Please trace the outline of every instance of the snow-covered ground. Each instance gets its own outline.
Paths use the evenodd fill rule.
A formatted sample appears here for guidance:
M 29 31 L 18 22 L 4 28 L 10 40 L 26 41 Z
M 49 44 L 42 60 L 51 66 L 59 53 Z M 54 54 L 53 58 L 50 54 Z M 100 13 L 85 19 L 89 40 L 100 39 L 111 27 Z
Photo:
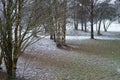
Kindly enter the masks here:
M 52 71 L 55 71 L 49 68 L 44 66 L 43 68 L 41 64 L 41 66 L 41 67 L 42 68 L 38 69 L 35 67 L 30 67 L 26 68 L 24 65 L 27 63 L 28 63 L 28 66 L 34 65 L 35 66 L 40 66 L 40 65 L 37 64 L 37 62 L 33 62 L 37 60 L 33 60 L 32 64 L 31 62 L 30 64 L 30 59 L 28 62 L 25 62 L 25 59 L 21 58 L 20 59 L 20 63 L 17 65 L 20 65 L 19 69 L 18 73 L 19 71 L 19 74 L 22 74 L 21 76 L 27 77 L 27 79 L 31 78 L 32 77 L 39 76 L 40 78 L 38 79 L 42 80 L 42 78 L 46 77 L 50 77 L 48 78 L 53 77 L 49 80 L 56 79 L 56 80 L 58 79 L 54 76 L 55 72 Z M 54 41 L 50 40 L 49 37 L 50 36 L 47 36 L 43 39 L 42 39 L 36 43 L 32 45 L 28 48 L 26 52 L 29 53 L 31 53 L 33 55 L 35 54 L 36 56 L 36 53 L 40 55 L 44 55 L 46 52 L 50 52 L 50 51 L 52 52 L 57 51 L 55 50 L 60 51 L 57 47 L 56 49 L 56 43 L 55 45 Z M 80 32 L 82 31 L 77 31 L 75 32 L 73 25 L 74 24 L 69 23 L 68 25 L 67 23 L 67 34 L 70 34 L 66 36 L 66 40 L 84 40 L 88 39 L 86 40 L 90 39 L 90 33 Z M 119 27 L 120 23 L 119 25 L 117 22 L 115 22 L 108 28 L 108 32 L 104 33 L 107 35 L 109 35 L 109 36 L 99 36 L 95 35 L 95 38 L 101 40 L 99 39 L 104 40 L 120 40 L 120 37 L 114 37 L 113 33 L 112 36 L 110 36 L 112 34 L 109 32 L 115 33 L 113 32 L 117 33 L 115 32 L 119 33 L 120 31 L 120 25 Z M 93 61 L 93 57 L 94 59 L 93 55 L 91 59 L 90 56 L 83 54 L 81 54 L 81 59 L 87 60 L 85 59 L 90 59 L 92 60 L 88 60 L 89 65 L 90 64 L 95 64 L 92 62 L 95 62 L 96 64 L 96 60 Z M 98 64 L 99 62 L 100 61 L 100 62 L 104 62 L 104 58 L 103 59 L 98 60 Z M 120 72 L 120 69 L 118 68 L 116 68 L 116 72 Z M 61 53 L 62 54 L 56 54 L 58 55 L 62 55 L 67 56 L 65 52 L 65 54 Z M 55 53 L 50 54 L 55 56 L 52 57 L 56 56 L 53 54 Z M 24 74 L 26 75 L 23 75 L 23 72 L 26 72 Z M 79 23 L 79 28 L 81 27 Z M 77 35 L 75 34 L 80 33 Z M 87 57 L 87 58 L 85 57 L 86 55 Z M 108 60 L 105 60 L 106 62 Z M 105 62 L 105 64 L 104 65 L 107 63 Z M 114 61 L 113 63 L 115 64 Z M 73 33 L 74 31 L 75 33 Z M 110 63 L 112 62 L 110 62 L 108 61 Z M 45 52 L 42 52 L 43 51 Z M 101 60 L 103 60 L 103 61 L 102 61 Z M 25 68 L 25 71 L 24 70 Z
M 53 52 L 57 50 L 59 51 L 56 47 L 55 43 L 51 40 L 50 41 L 49 36 L 46 36 L 45 38 L 32 45 L 28 48 L 26 52 L 33 54 L 34 53 L 38 53 L 40 55 L 44 55 L 42 54 L 47 52 L 46 51 L 48 52 L 51 51 Z M 37 77 L 39 72 L 40 73 L 39 76 L 41 75 L 41 79 L 39 80 L 42 80 L 42 76 L 43 78 L 45 77 L 49 77 L 49 79 L 51 75 L 52 77 L 55 75 L 51 73 L 55 73 L 50 69 L 45 67 L 40 69 L 41 70 L 36 69 L 36 67 L 30 68 L 32 67 L 28 67 L 25 71 L 27 72 L 23 73 L 26 75 L 23 77 L 27 77 L 28 79 L 32 77 L 35 77 L 35 74 Z M 72 35 L 67 35 L 66 38 L 66 40 L 83 40 L 90 39 L 90 33 L 86 33 L 79 31 L 78 31 L 75 33 L 79 32 L 80 36 L 78 35 L 75 36 L 72 32 L 73 32 L 75 31 L 73 26 L 74 25 L 70 23 L 68 24 L 67 25 L 67 34 L 71 34 Z M 119 24 L 116 22 L 114 22 L 108 29 L 108 35 L 110 31 L 111 32 L 118 32 L 116 33 L 120 32 L 120 24 Z M 120 40 L 120 37 L 116 38 L 118 37 L 108 36 L 95 36 L 96 39 L 107 40 Z M 20 61 L 22 61 L 18 64 L 21 65 L 22 63 L 22 67 L 19 67 L 20 70 L 19 71 L 20 74 L 24 74 L 21 72 L 24 72 L 24 67 L 25 69 L 24 65 L 25 64 L 26 64 L 24 61 L 25 60 L 21 58 Z M 29 66 L 32 65 L 40 66 L 35 62 L 33 61 L 31 65 L 29 62 Z M 118 72 L 120 72 L 120 69 L 118 68 L 115 70 Z M 86 59 L 85 56 L 82 56 L 81 59 L 84 59 L 82 58 Z M 79 23 L 79 28 L 81 27 Z M 90 58 L 93 59 L 93 58 L 94 57 Z M 92 61 L 91 64 L 93 64 Z M 54 80 L 55 78 L 55 77 L 53 78 Z M 44 52 L 42 52 L 43 50 Z M 52 53 L 51 55 L 53 55 Z M 59 53 L 58 55 L 60 55 Z M 66 55 L 65 53 L 64 55 Z M 89 59 L 88 57 L 87 59 Z M 95 60 L 94 62 L 96 62 Z M 62 53 L 61 54 L 62 56 Z
M 98 36 L 96 30 L 96 24 L 94 24 L 94 34 L 96 39 L 111 40 L 115 40 L 113 39 L 118 40 L 120 40 L 120 36 L 119 38 L 120 32 L 120 23 L 119 23 L 116 21 L 114 22 L 108 27 L 107 32 L 104 32 L 103 24 L 102 26 L 101 24 L 101 28 L 100 31 L 101 29 L 101 34 L 104 34 L 102 36 Z M 76 39 L 80 40 L 81 38 L 81 40 L 86 39 L 90 39 L 90 23 L 87 24 L 87 28 L 88 32 L 84 32 L 80 31 L 81 29 L 81 25 L 79 22 L 78 29 L 80 29 L 76 31 L 75 29 L 74 31 L 74 26 L 72 20 L 70 21 L 72 22 L 67 24 L 67 29 L 66 33 L 67 35 L 66 39 Z
M 112 23 L 111 24 L 108 29 L 108 32 L 120 32 L 120 23 L 119 23 L 116 21 L 115 21 Z M 73 32 L 74 28 L 73 21 L 71 19 L 71 22 L 67 24 L 67 32 L 68 34 L 71 33 L 72 30 Z M 87 23 L 87 28 L 90 32 L 90 23 Z M 78 29 L 81 29 L 81 24 L 79 22 L 78 27 Z M 103 25 L 101 25 L 101 31 L 104 31 Z M 94 24 L 94 31 L 96 31 L 96 24 Z
M 108 31 L 116 32 L 120 32 L 120 23 L 116 22 L 113 22 L 108 29 Z
M 66 39 L 69 40 L 85 40 L 90 39 L 90 36 L 67 36 Z M 99 36 L 95 36 L 95 39 L 104 40 L 120 40 L 120 38 L 115 37 L 111 37 Z
M 108 32 L 103 32 L 105 35 L 106 36 L 99 36 L 95 35 L 95 39 L 104 40 L 120 40 L 120 37 L 116 37 L 120 35 L 120 24 L 116 23 L 118 22 L 113 22 L 108 29 Z M 70 24 L 67 24 L 67 34 L 69 35 L 66 36 L 66 40 L 83 40 L 90 39 L 90 33 L 89 32 L 85 32 L 79 31 L 74 30 L 74 27 L 72 23 L 68 23 Z M 39 47 L 41 50 L 47 50 L 51 51 L 52 50 L 56 50 L 57 49 L 55 44 L 54 41 L 50 40 L 49 37 L 50 36 L 46 36 L 45 38 L 39 41 L 32 46 L 29 47 L 29 51 L 30 49 L 32 53 L 34 51 L 39 51 Z M 80 25 L 79 23 L 79 30 L 81 26 Z M 102 32 L 103 30 L 103 26 L 100 28 L 102 28 Z M 94 30 L 96 30 L 95 28 Z
M 62 59 L 63 63 L 67 59 L 70 59 L 72 61 L 78 61 L 80 65 L 77 66 L 81 66 L 82 63 L 87 65 L 88 66 L 93 66 L 93 65 L 101 67 L 107 70 L 108 67 L 111 68 L 115 67 L 116 69 L 115 71 L 119 73 L 120 73 L 120 71 L 119 67 L 120 66 L 116 67 L 118 64 L 115 62 L 110 60 L 110 59 L 99 57 L 101 56 L 93 55 L 87 55 L 83 53 L 78 54 L 78 53 L 72 51 L 68 51 L 68 52 L 63 50 L 59 50 L 58 47 L 57 49 L 55 44 L 51 39 L 50 41 L 49 37 L 47 37 L 43 39 L 33 45 L 29 47 L 28 52 L 31 52 L 27 54 L 34 56 L 35 57 L 30 57 L 29 55 L 29 57 L 26 55 L 25 59 L 24 57 L 23 57 L 19 59 L 18 68 L 18 75 L 22 77 L 25 77 L 27 79 L 33 79 L 31 78 L 38 80 L 45 80 L 43 79 L 50 80 L 60 80 L 56 77 L 59 75 L 59 70 L 57 73 L 57 69 L 54 67 L 51 68 L 52 64 L 50 64 L 50 67 L 48 66 L 41 65 L 41 58 L 46 59 L 48 59 L 48 61 L 46 60 L 47 62 L 45 63 L 49 63 L 49 59 L 51 60 L 60 62 Z M 76 39 L 70 38 L 73 36 L 69 36 L 70 40 L 78 40 L 77 36 Z M 85 38 L 88 39 L 89 39 L 89 37 Z M 56 65 L 55 63 L 52 65 Z M 81 37 L 80 40 L 82 40 Z M 64 61 L 64 58 L 67 58 L 65 59 Z M 40 61 L 39 59 L 40 57 Z M 72 64 L 71 62 L 70 64 Z M 65 65 L 67 65 L 66 63 Z M 70 80 L 72 80 L 71 78 Z M 108 80 L 107 78 L 106 80 Z M 55 59 L 56 58 L 58 59 Z M 109 72 L 109 69 L 108 70 Z

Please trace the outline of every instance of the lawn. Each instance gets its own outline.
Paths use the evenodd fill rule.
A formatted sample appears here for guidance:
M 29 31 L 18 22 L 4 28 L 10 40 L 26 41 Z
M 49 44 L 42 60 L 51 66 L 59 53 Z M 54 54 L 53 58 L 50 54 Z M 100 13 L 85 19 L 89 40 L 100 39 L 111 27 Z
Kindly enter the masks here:
M 116 40 L 94 40 L 88 39 L 86 40 L 67 40 L 67 45 L 70 47 L 66 47 L 62 49 L 54 48 L 55 49 L 51 48 L 48 47 L 53 47 L 51 46 L 55 43 L 50 40 L 46 40 L 47 42 L 50 41 L 50 44 L 45 43 L 46 47 L 46 49 L 40 48 L 34 50 L 33 48 L 37 48 L 36 47 L 34 44 L 32 47 L 32 51 L 30 47 L 30 52 L 29 49 L 26 53 L 21 56 L 18 62 L 17 75 L 20 77 L 25 78 L 29 80 L 120 80 L 120 48 L 120 41 Z M 38 43 L 41 47 L 43 43 L 41 40 L 42 43 Z M 47 47 L 50 48 L 48 50 Z
M 38 80 L 119 80 L 120 78 L 120 72 L 118 71 L 120 68 L 120 46 L 120 41 L 114 40 L 93 40 L 87 39 L 89 40 L 68 40 L 67 43 L 69 47 L 67 47 L 63 49 L 57 49 L 49 51 L 50 50 L 39 50 L 42 52 L 38 52 L 34 51 L 34 55 L 33 53 L 27 53 L 22 56 L 20 61 L 21 63 L 19 63 L 20 71 L 22 71 L 24 65 L 21 66 L 22 63 L 21 61 L 27 61 L 23 64 L 29 63 L 27 68 L 25 70 L 27 71 L 24 73 L 24 77 L 30 77 L 27 79 Z M 23 74 L 22 75 L 23 77 Z M 33 76 L 30 76 L 31 75 Z

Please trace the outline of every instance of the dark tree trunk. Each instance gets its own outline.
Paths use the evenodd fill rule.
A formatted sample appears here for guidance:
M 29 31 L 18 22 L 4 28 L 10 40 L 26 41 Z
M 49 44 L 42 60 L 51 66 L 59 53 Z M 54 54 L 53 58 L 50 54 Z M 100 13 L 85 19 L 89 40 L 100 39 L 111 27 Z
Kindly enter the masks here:
M 8 50 L 4 53 L 8 56 L 3 58 L 6 58 L 6 64 L 7 62 L 6 66 L 7 65 L 6 69 L 7 67 L 8 80 L 12 79 L 13 77 L 13 64 L 12 51 L 12 37 L 11 33 L 12 29 L 9 33 L 8 31 L 8 40 L 7 44 L 9 45 L 6 45 L 7 49 Z
M 87 24 L 86 20 L 84 24 L 85 26 L 85 32 L 87 32 Z
M 93 11 L 94 5 L 93 4 L 93 0 L 91 0 L 91 14 L 90 12 L 91 16 L 90 14 L 91 18 L 90 16 L 91 24 L 91 39 L 94 39 L 94 35 L 93 24 L 93 17 L 94 19 Z
M 82 20 L 81 23 L 81 31 L 85 30 L 83 29 L 84 25 Z
M 104 31 L 107 32 L 106 26 L 104 21 L 103 23 Z
M 78 21 L 76 21 L 74 22 L 75 30 L 78 30 Z
M 53 40 L 53 35 L 50 35 L 50 39 Z
M 56 41 L 56 37 L 54 32 L 53 39 L 55 43 Z

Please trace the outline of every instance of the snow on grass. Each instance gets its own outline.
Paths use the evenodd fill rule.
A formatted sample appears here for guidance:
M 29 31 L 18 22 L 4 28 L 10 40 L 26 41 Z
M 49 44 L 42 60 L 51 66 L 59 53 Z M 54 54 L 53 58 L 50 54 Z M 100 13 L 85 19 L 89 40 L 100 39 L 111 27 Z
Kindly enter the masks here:
M 90 36 L 66 36 L 66 39 L 69 40 L 86 40 L 90 39 Z M 112 37 L 99 36 L 95 36 L 95 39 L 104 40 L 120 40 L 120 38 Z
M 45 79 L 49 80 L 47 79 L 51 80 L 55 80 L 55 78 L 56 78 L 54 74 L 55 72 L 50 68 L 48 67 L 50 66 L 45 66 L 39 63 L 42 61 L 37 60 L 37 57 L 30 57 L 29 55 L 25 55 L 27 56 L 21 57 L 19 58 L 17 70 L 17 76 L 21 77 L 19 78 L 24 78 L 28 80 L 45 80 L 43 79 L 47 80 Z M 33 55 L 35 55 L 34 53 Z
M 76 63 L 73 65 L 78 65 L 76 66 L 80 68 L 82 63 L 83 64 L 84 64 L 83 66 L 88 69 L 88 67 L 94 66 L 101 67 L 105 69 L 108 71 L 110 71 L 109 69 L 107 70 L 108 67 L 110 68 L 118 66 L 117 65 L 117 63 L 113 61 L 106 58 L 104 58 L 94 55 L 88 55 L 83 53 L 79 53 L 72 51 L 68 52 L 70 51 L 59 50 L 61 49 L 56 48 L 56 44 L 51 39 L 50 41 L 49 36 L 45 37 L 47 38 L 42 39 L 29 47 L 28 48 L 26 51 L 27 53 L 31 53 L 33 55 L 39 55 L 38 57 L 43 55 L 47 52 L 50 56 L 42 56 L 47 59 L 48 57 L 48 61 L 52 60 L 56 61 L 56 64 L 53 65 L 55 65 L 60 64 L 57 62 L 67 62 L 65 61 L 70 60 L 66 63 L 68 63 L 68 66 L 66 67 L 70 68 L 68 67 L 74 64 L 72 63 Z M 61 72 L 55 72 L 55 70 L 50 67 L 41 65 L 40 64 L 37 60 L 33 60 L 33 57 L 32 60 L 28 57 L 24 58 L 20 58 L 18 64 L 18 75 L 21 77 L 25 77 L 26 79 L 35 78 L 33 79 L 38 78 L 35 80 L 45 80 L 43 79 L 50 80 L 58 80 L 55 75 Z M 66 38 L 68 40 L 72 40 L 74 43 L 74 40 L 85 40 L 90 39 L 90 37 L 88 33 L 87 33 L 85 37 L 84 33 L 80 33 L 82 32 L 79 33 L 83 35 L 81 36 L 71 36 L 72 32 L 74 32 L 74 29 L 73 24 L 69 23 L 71 24 L 67 24 L 67 34 L 71 34 L 69 35 L 67 35 Z M 108 29 L 108 31 L 119 32 L 120 32 L 120 29 L 119 24 L 114 22 Z M 96 39 L 107 40 L 120 40 L 120 38 L 115 37 L 99 36 L 95 36 Z M 118 73 L 120 73 L 120 69 L 118 68 L 116 68 Z M 3 69 L 5 70 L 5 66 L 2 64 Z M 68 73 L 70 76 L 69 72 L 68 70 Z M 87 75 L 90 73 L 86 73 Z M 79 26 L 80 28 L 80 23 Z M 40 52 L 43 51 L 45 52 Z M 63 65 L 62 63 L 61 65 Z M 66 65 L 65 63 L 64 65 Z M 92 71 L 91 69 L 90 71 Z
M 112 23 L 111 24 L 108 28 L 108 33 L 109 31 L 112 32 L 120 32 L 120 23 L 119 23 L 116 21 L 115 21 Z M 71 30 L 74 30 L 74 25 L 72 21 L 70 22 L 72 23 L 67 23 L 67 32 L 68 34 L 73 31 Z M 87 26 L 87 28 L 90 32 L 90 23 L 88 21 Z M 81 23 L 78 24 L 78 29 L 82 30 L 81 29 Z M 104 28 L 102 24 L 101 27 L 101 31 L 104 31 Z M 94 31 L 96 31 L 96 24 L 94 24 Z M 97 25 L 98 25 L 98 24 L 97 23 Z
M 58 50 L 56 47 L 56 45 L 53 41 L 49 39 L 49 36 L 45 37 L 47 38 L 42 39 L 36 43 L 32 45 L 29 47 L 28 48 L 26 51 L 29 52 L 33 53 L 32 52 L 36 53 L 37 51 L 41 54 L 40 52 L 41 50 L 49 52 L 50 51 L 54 51 Z M 99 57 L 95 58 L 97 57 L 93 55 L 94 56 L 90 56 L 83 54 L 79 54 L 81 55 L 77 55 L 75 58 L 78 56 L 80 57 L 78 58 L 82 60 L 79 61 L 85 61 L 85 63 L 89 64 L 87 65 L 95 64 L 93 65 L 99 64 L 97 65 L 102 65 L 102 63 L 104 63 L 103 65 L 107 64 L 106 63 L 107 61 L 107 63 L 111 63 L 111 62 L 109 62 L 109 60 L 99 58 L 101 59 L 97 58 Z M 69 34 L 70 34 L 69 36 L 67 35 L 66 38 L 68 40 L 74 40 L 72 41 L 77 40 L 83 40 L 90 39 L 90 37 L 88 33 L 86 34 L 88 35 L 84 36 L 84 33 L 79 33 L 83 35 L 81 36 L 71 36 L 72 33 L 73 35 L 74 30 L 73 23 L 69 23 L 68 25 L 67 23 L 67 34 Z M 35 69 L 37 68 L 32 68 L 28 67 L 30 68 L 26 69 L 26 73 L 25 73 L 28 78 L 37 75 L 39 70 Z M 114 22 L 108 29 L 108 31 L 119 32 L 120 30 L 119 24 Z M 107 40 L 120 40 L 120 38 L 109 37 L 103 36 L 95 36 L 96 39 Z M 60 52 L 61 53 L 56 55 L 60 57 L 60 55 L 63 56 L 68 56 L 70 59 L 70 54 L 72 59 L 73 58 L 75 57 L 72 57 L 76 55 L 75 54 L 73 55 L 72 53 L 66 54 L 66 52 L 62 52 L 64 51 Z M 51 72 L 52 74 L 51 70 L 50 73 L 44 73 L 45 76 L 50 75 Z M 46 68 L 42 68 L 43 73 L 44 72 L 49 72 L 45 70 L 44 69 Z M 117 68 L 117 72 L 120 72 L 119 68 L 118 70 Z M 56 56 L 54 55 L 55 56 L 51 56 L 51 58 Z M 79 23 L 79 28 L 81 27 Z M 37 64 L 33 64 L 31 65 L 35 65 Z M 113 66 L 113 64 L 110 65 Z M 25 67 L 20 67 L 23 68 Z M 21 68 L 20 70 L 22 71 Z M 21 59 L 20 61 L 22 61 Z M 112 64 L 113 63 L 114 63 L 113 61 Z M 22 62 L 21 64 L 23 64 Z M 38 64 L 37 66 L 39 66 Z M 41 73 L 40 71 L 39 73 Z
M 58 66 L 55 66 L 55 65 L 61 64 L 61 65 L 58 65 L 61 66 L 62 68 L 65 68 L 65 69 L 62 69 L 60 67 L 61 71 L 57 72 L 58 75 L 59 73 L 70 76 L 71 80 L 75 78 L 75 80 L 77 79 L 77 78 L 75 78 L 75 77 L 78 77 L 78 79 L 80 79 L 80 77 L 79 76 L 81 76 L 81 75 L 84 76 L 84 75 L 80 74 L 83 73 L 87 75 L 91 75 L 91 77 L 94 77 L 95 78 L 94 75 L 97 75 L 98 76 L 98 79 L 94 79 L 94 80 L 99 80 L 100 79 L 100 76 L 104 76 L 105 75 L 105 77 L 108 77 L 109 78 L 110 77 L 111 78 L 110 76 L 106 76 L 111 74 L 110 72 L 114 71 L 113 68 L 117 66 L 117 63 L 111 60 L 106 58 L 102 58 L 103 57 L 97 56 L 97 55 L 88 55 L 80 52 L 80 53 L 74 52 L 74 51 L 64 51 L 64 50 L 56 50 L 56 51 L 51 51 L 51 53 L 49 53 L 49 50 L 48 52 L 47 55 L 52 55 L 47 58 L 47 56 L 43 56 L 45 59 L 48 59 L 48 63 L 52 65 L 49 68 L 44 67 L 40 68 L 40 72 L 39 69 L 38 70 L 36 68 L 28 68 L 28 69 L 26 69 L 26 73 L 27 75 L 25 76 L 26 78 L 27 76 L 30 77 L 30 75 L 34 77 L 37 76 L 38 79 L 37 80 L 43 80 L 43 79 L 46 79 L 46 80 L 55 80 L 56 79 L 56 80 L 62 80 L 62 79 L 59 79 L 60 78 L 60 75 L 55 77 L 55 75 L 54 75 L 54 69 L 52 70 L 51 67 L 54 66 L 59 68 Z M 74 72 L 76 69 L 79 70 L 82 69 L 82 72 L 81 73 L 79 73 L 79 71 L 76 72 Z M 43 65 L 35 65 L 34 63 L 32 66 L 36 66 L 39 67 Z M 56 64 L 52 64 L 52 62 L 51 61 L 55 61 L 56 62 Z M 99 74 L 99 71 L 101 71 L 102 74 Z M 50 79 L 50 76 L 54 76 Z M 64 63 L 64 62 L 67 62 L 67 64 Z M 59 53 L 59 54 L 56 54 L 56 53 Z M 95 73 L 94 73 L 94 70 L 95 70 Z M 56 78 L 56 77 L 59 77 L 59 78 Z M 106 79 L 106 80 L 109 80 L 109 79 Z M 54 56 L 52 56 L 54 54 Z M 64 66 L 62 66 L 63 64 Z M 67 72 L 66 70 L 68 70 Z M 103 74 L 102 72 L 104 72 Z M 90 76 L 88 78 L 90 78 Z M 112 78 L 113 80 L 114 78 Z M 76 75 L 79 75 L 79 76 Z M 66 59 L 64 60 L 64 59 Z M 61 62 L 63 62 L 61 63 Z M 108 69 L 108 68 L 110 68 Z M 30 70 L 32 70 L 30 71 Z M 32 71 L 34 71 L 32 72 Z M 51 71 L 49 72 L 49 71 Z M 111 71 L 109 72 L 109 71 Z M 72 77 L 74 77 L 72 78 Z M 73 68 L 72 68 L 73 67 Z M 52 74 L 53 73 L 53 74 Z M 43 75 L 44 74 L 44 75 Z M 51 74 L 52 74 L 52 75 Z M 75 75 L 74 75 L 75 74 Z M 99 76 L 98 75 L 99 75 Z
M 56 45 L 51 39 L 50 41 L 49 36 L 45 37 L 47 38 L 42 39 L 36 43 L 30 46 L 26 51 L 29 52 L 34 55 L 39 55 L 38 57 L 38 58 L 42 58 L 40 57 L 39 56 L 41 56 L 48 60 L 47 64 L 46 62 L 46 65 L 48 64 L 52 66 L 48 66 L 41 65 L 40 60 L 38 63 L 37 60 L 30 60 L 29 59 L 30 63 L 27 68 L 24 67 L 25 63 L 25 59 L 23 58 L 20 59 L 19 61 L 20 61 L 18 65 L 19 72 L 23 77 L 23 73 L 25 70 L 24 77 L 26 77 L 28 79 L 32 78 L 38 80 L 59 80 L 57 77 L 61 78 L 62 77 L 60 75 L 56 76 L 56 74 L 64 74 L 70 76 L 70 78 L 72 77 L 76 77 L 81 78 L 77 76 L 71 76 L 75 74 L 79 75 L 83 75 L 81 74 L 77 74 L 80 72 L 73 73 L 76 70 L 80 70 L 82 67 L 80 66 L 83 66 L 83 69 L 82 68 L 84 74 L 89 75 L 89 74 L 93 77 L 95 74 L 94 75 L 94 69 L 96 70 L 95 66 L 96 67 L 99 67 L 96 69 L 102 70 L 105 74 L 106 75 L 111 74 L 106 72 L 103 70 L 109 71 L 114 71 L 113 68 L 118 70 L 116 71 L 119 72 L 120 72 L 120 69 L 116 67 L 117 65 L 117 63 L 113 61 L 106 58 L 103 58 L 96 55 L 89 55 L 81 53 L 76 53 L 73 51 L 67 51 L 61 50 L 57 48 L 56 49 Z M 73 24 L 67 24 L 67 33 L 69 36 L 67 34 L 66 38 L 68 40 L 73 40 L 71 41 L 78 40 L 83 40 L 90 39 L 90 37 L 88 33 L 87 32 L 86 37 L 83 32 L 82 36 L 71 36 L 72 33 L 73 35 L 74 29 Z M 95 36 L 96 39 L 107 40 L 120 40 L 120 38 L 103 36 Z M 119 24 L 115 23 L 114 23 L 109 27 L 108 31 L 120 31 Z M 68 71 L 67 70 L 67 73 L 65 69 L 61 69 L 60 71 L 55 70 L 55 69 L 57 66 L 55 65 L 60 65 L 60 66 L 64 65 L 63 68 L 66 66 Z M 101 76 L 104 76 L 104 74 L 103 74 L 99 75 L 99 71 L 98 73 L 96 72 L 97 74 L 99 78 L 98 79 L 94 79 L 96 80 L 100 79 Z M 67 62 L 67 64 L 64 64 L 64 62 Z M 46 54 L 48 56 L 43 56 Z M 112 78 L 113 77 L 107 76 L 108 77 Z M 89 72 L 89 73 L 85 73 L 85 72 Z M 53 63 L 51 62 L 50 61 L 53 61 Z M 41 53 L 43 55 L 40 55 Z M 70 74 L 71 72 L 72 72 L 72 74 Z M 80 28 L 80 23 L 79 26 Z M 40 52 L 43 51 L 45 52 Z M 39 54 L 34 54 L 37 53 Z M 87 70 L 89 71 L 84 71 Z M 65 57 L 65 61 L 64 59 Z M 68 63 L 67 61 L 68 59 Z M 53 64 L 54 62 L 54 66 Z M 54 69 L 52 69 L 53 67 Z M 93 70 L 91 70 L 92 68 Z M 64 79 L 66 79 L 65 77 Z M 74 67 L 75 66 L 77 67 Z M 72 68 L 73 67 L 75 68 Z M 64 71 L 65 70 L 65 73 Z M 60 79 L 61 80 L 63 79 Z
M 108 31 L 116 32 L 120 32 L 120 23 L 114 22 L 113 22 L 108 29 Z
M 120 65 L 115 62 L 115 61 L 105 57 L 102 57 L 98 55 L 95 53 L 97 55 L 90 55 L 89 53 L 77 52 L 73 50 L 72 49 L 67 51 L 68 50 L 57 49 L 53 41 L 48 39 L 50 38 L 48 37 L 44 38 L 46 39 L 39 40 L 41 41 L 31 46 L 34 48 L 38 48 L 39 49 L 34 49 L 37 51 L 38 50 L 39 53 L 33 52 L 31 55 L 35 57 L 30 57 L 29 53 L 26 57 L 23 57 L 21 58 L 19 64 L 18 62 L 18 67 L 19 73 L 27 79 L 38 80 L 63 80 L 68 78 L 65 78 L 69 76 L 70 79 L 67 80 L 77 80 L 81 79 L 82 80 L 80 76 L 85 77 L 82 79 L 91 80 L 100 80 L 101 77 L 105 77 L 104 78 L 103 80 L 113 80 L 116 78 L 113 76 L 111 78 L 111 75 L 114 75 L 118 76 L 119 73 L 116 74 L 116 72 L 119 72 L 119 70 L 116 71 Z M 72 43 L 78 43 L 79 45 L 79 42 L 73 41 L 76 39 L 72 39 Z M 47 48 L 51 46 L 53 46 L 56 48 Z M 44 52 L 40 52 L 42 50 L 44 50 Z M 47 49 L 40 48 L 43 47 Z M 23 74 L 24 70 L 26 72 Z M 100 42 L 98 45 L 101 44 Z M 76 47 L 79 48 L 79 47 L 80 46 Z M 90 75 L 92 76 L 87 76 Z M 87 44 L 86 42 L 85 44 Z M 25 66 L 26 64 L 26 68 Z M 36 46 L 37 44 L 37 47 Z M 106 79 L 107 78 L 109 79 Z
M 26 51 L 29 52 L 39 51 L 40 52 L 42 50 L 48 50 L 49 51 L 58 49 L 56 47 L 56 45 L 54 41 L 49 39 L 49 36 L 47 36 L 47 37 L 40 40 L 34 44 L 28 47 Z
M 120 73 L 120 68 L 118 68 L 117 71 L 118 72 Z
M 119 38 L 120 32 L 120 23 L 119 23 L 117 21 L 113 22 L 110 26 L 109 25 L 108 32 L 104 32 L 104 29 L 102 24 L 101 27 L 101 33 L 104 35 L 98 36 L 97 35 L 96 28 L 96 24 L 94 24 L 94 31 L 95 39 L 106 40 L 120 40 L 120 36 Z M 78 27 L 79 30 L 74 30 L 73 20 L 72 19 L 70 24 L 69 22 L 66 27 L 67 27 L 67 31 L 66 35 L 67 33 L 66 39 L 69 40 L 81 40 L 90 39 L 90 23 L 87 23 L 87 28 L 88 32 L 84 32 L 80 31 L 81 29 L 81 25 L 79 22 Z
M 108 37 L 100 36 L 96 36 L 95 39 L 104 40 L 120 40 L 120 38 L 114 37 Z

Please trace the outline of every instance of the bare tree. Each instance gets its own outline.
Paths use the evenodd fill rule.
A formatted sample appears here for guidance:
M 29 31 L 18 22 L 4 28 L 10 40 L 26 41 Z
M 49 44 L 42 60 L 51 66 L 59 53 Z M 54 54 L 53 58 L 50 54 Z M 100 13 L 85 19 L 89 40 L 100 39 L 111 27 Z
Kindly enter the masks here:
M 2 7 L 1 8 L 2 16 L 0 17 L 1 21 L 0 30 L 0 44 L 1 52 L 3 55 L 5 64 L 7 71 L 8 76 L 7 79 L 9 80 L 14 77 L 16 76 L 16 70 L 17 62 L 19 57 L 25 50 L 28 46 L 32 44 L 41 39 L 41 32 L 45 30 L 41 27 L 43 24 L 41 20 L 43 17 L 43 13 L 41 13 L 39 12 L 40 8 L 40 5 L 38 4 L 42 4 L 42 0 L 41 1 L 37 0 L 31 1 L 33 0 L 26 1 L 28 0 L 0 0 L 1 2 Z M 43 20 L 44 20 L 47 18 L 45 17 Z M 46 10 L 42 11 L 45 12 L 45 11 Z
M 96 14 L 95 18 L 97 23 L 95 24 L 99 23 L 99 25 L 95 27 L 98 27 L 97 34 L 100 35 L 101 35 L 101 29 L 100 31 L 101 27 L 101 26 L 103 22 L 103 27 L 105 32 L 106 32 L 108 28 L 113 21 L 115 21 L 116 15 L 116 8 L 115 10 L 114 5 L 110 4 L 109 1 L 105 1 L 103 2 L 98 4 L 97 8 L 96 9 Z

